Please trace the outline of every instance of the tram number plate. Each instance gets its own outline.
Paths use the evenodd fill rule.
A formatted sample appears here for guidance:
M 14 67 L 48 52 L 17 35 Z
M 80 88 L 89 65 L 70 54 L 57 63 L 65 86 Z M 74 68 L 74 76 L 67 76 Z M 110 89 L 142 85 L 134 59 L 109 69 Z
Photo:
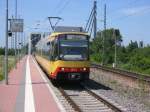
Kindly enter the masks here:
M 80 79 L 81 78 L 80 73 L 70 73 L 70 79 Z

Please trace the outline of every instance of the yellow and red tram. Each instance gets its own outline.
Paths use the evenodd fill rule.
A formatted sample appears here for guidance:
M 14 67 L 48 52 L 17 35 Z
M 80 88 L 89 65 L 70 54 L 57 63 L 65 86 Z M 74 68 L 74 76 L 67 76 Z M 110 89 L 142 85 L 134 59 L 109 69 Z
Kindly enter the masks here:
M 85 80 L 89 79 L 90 68 L 89 55 L 89 36 L 87 33 L 81 32 L 54 32 L 46 38 L 40 40 L 36 46 L 36 50 L 35 57 L 38 62 L 48 75 L 51 78 L 57 80 Z

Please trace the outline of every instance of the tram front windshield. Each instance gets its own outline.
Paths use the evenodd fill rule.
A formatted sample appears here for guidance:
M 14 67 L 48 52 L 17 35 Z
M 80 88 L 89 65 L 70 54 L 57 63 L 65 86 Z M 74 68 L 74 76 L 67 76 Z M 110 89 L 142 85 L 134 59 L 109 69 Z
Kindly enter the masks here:
M 84 37 L 80 37 L 83 39 L 78 38 L 81 36 L 78 35 L 76 39 L 76 37 L 69 39 L 70 38 L 65 39 L 61 39 L 60 42 L 60 54 L 59 52 L 60 56 L 60 59 L 65 60 L 88 60 L 88 40 L 83 38 Z M 72 37 L 72 36 L 73 35 L 69 36 Z

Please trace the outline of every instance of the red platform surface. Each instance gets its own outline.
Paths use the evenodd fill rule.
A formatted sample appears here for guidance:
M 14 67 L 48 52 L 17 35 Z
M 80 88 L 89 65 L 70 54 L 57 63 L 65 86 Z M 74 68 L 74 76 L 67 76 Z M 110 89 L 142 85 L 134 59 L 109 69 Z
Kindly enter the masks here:
M 4 83 L 0 84 L 0 112 L 10 112 L 14 111 L 15 106 L 16 102 L 17 94 L 18 96 L 19 87 L 21 84 L 21 80 L 23 76 L 23 69 L 25 65 L 26 61 L 26 58 L 28 57 L 24 57 L 17 65 L 17 69 L 14 69 L 10 71 L 8 79 L 9 79 L 9 85 L 7 85 Z
M 54 97 L 53 96 L 48 87 L 48 81 L 43 79 L 43 77 L 46 77 L 41 75 L 45 75 L 40 72 L 36 62 L 35 61 L 32 57 L 33 56 L 25 56 L 17 65 L 17 69 L 13 69 L 9 74 L 9 85 L 6 85 L 3 83 L 0 84 L 0 112 L 18 112 L 18 110 L 22 112 L 26 112 L 26 110 L 33 110 L 36 112 L 59 112 L 63 110 L 60 107 L 60 103 L 58 106 L 58 103 Z M 31 83 L 27 83 L 27 82 L 24 75 L 30 75 Z M 32 107 L 26 105 L 32 98 L 34 105 L 33 103 Z M 22 104 L 18 104 L 18 98 L 22 98 L 23 102 Z M 29 91 L 28 88 L 29 87 L 25 85 L 30 85 L 31 88 L 30 91 L 32 91 L 28 93 L 28 95 L 25 94 Z M 33 93 L 32 94 L 29 100 L 27 97 L 30 95 L 29 93 Z M 25 109 L 25 107 L 33 108 L 35 109 Z M 22 95 L 19 94 L 24 94 L 23 97 L 17 97 Z M 24 91 L 22 90 L 23 86 L 24 85 Z M 27 68 L 29 68 L 29 73 L 27 69 Z M 20 90 L 24 92 L 25 93 L 20 92 Z M 25 80 L 23 84 L 23 82 L 22 80 Z M 24 109 L 23 107 L 19 105 L 23 105 Z M 25 99 L 26 101 L 27 103 L 25 103 Z M 26 63 L 30 62 L 29 63 L 29 64 Z M 27 67 L 28 66 L 30 67 Z

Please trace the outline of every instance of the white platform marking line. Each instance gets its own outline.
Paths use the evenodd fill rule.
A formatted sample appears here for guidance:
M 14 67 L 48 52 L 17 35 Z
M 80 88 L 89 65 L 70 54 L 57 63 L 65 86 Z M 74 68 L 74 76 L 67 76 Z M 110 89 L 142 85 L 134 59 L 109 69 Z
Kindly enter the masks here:
M 47 84 L 46 84 L 50 93 L 51 93 L 53 97 L 61 112 L 66 112 L 66 111 L 56 96 L 54 92 L 51 87 Z M 36 66 L 42 78 L 45 82 L 47 82 L 46 78 L 45 78 L 43 73 L 33 58 L 32 56 L 32 59 Z
M 34 98 L 33 95 L 32 84 L 30 71 L 29 62 L 29 57 L 28 55 L 26 66 L 26 76 L 25 91 L 25 99 L 24 112 L 35 112 Z

